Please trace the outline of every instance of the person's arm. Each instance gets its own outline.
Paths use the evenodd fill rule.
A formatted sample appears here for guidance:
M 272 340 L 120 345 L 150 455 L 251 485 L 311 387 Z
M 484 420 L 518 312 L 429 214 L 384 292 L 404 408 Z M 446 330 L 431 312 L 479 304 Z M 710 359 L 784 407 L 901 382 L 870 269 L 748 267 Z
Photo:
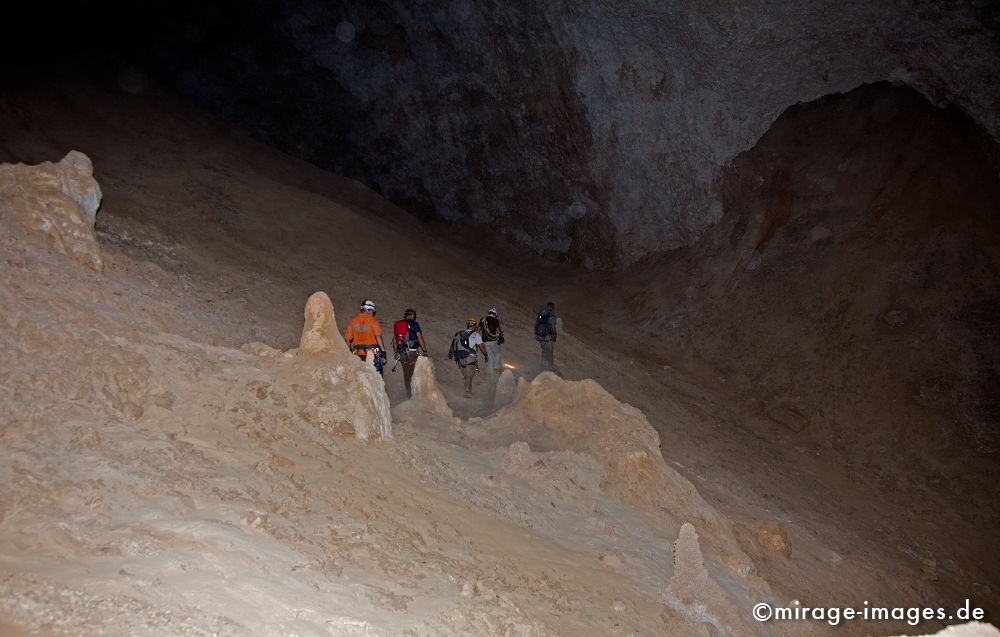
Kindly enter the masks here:
M 484 345 L 482 342 L 481 342 L 476 345 L 477 349 L 482 352 L 484 359 L 484 361 L 488 361 L 489 357 Z
M 428 350 L 421 331 L 416 332 L 418 343 L 420 347 L 425 355 L 427 354 Z
M 557 331 L 555 317 L 551 317 L 550 330 L 551 341 L 556 341 L 557 335 Z
M 344 339 L 348 346 L 349 350 L 353 351 L 352 347 L 353 333 L 353 324 L 349 323 L 347 328 L 344 334 Z

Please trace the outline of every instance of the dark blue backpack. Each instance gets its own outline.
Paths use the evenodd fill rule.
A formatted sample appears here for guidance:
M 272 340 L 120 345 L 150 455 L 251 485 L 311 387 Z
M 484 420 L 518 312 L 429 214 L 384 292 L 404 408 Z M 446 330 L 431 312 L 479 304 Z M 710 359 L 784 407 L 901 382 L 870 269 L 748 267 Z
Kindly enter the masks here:
M 547 309 L 545 310 L 541 310 L 538 315 L 534 327 L 534 331 L 537 338 L 544 338 L 548 336 L 550 331 L 550 326 L 549 321 L 550 315 Z

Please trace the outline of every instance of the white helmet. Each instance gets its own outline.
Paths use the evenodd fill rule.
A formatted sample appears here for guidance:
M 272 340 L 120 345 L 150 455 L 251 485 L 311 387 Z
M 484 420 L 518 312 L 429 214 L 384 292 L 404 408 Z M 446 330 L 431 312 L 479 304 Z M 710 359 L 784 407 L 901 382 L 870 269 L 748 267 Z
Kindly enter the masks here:
M 363 311 L 370 310 L 373 312 L 375 311 L 376 307 L 373 301 L 369 299 L 365 299 L 362 304 L 360 309 Z
M 495 317 L 497 316 L 497 311 L 495 307 L 488 309 L 487 315 Z

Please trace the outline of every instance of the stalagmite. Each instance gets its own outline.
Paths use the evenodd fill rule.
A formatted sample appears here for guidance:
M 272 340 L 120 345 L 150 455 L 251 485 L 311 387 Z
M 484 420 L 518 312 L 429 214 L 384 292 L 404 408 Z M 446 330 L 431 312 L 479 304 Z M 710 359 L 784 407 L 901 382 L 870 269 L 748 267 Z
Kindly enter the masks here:
M 450 418 L 452 415 L 452 411 L 438 385 L 434 373 L 434 366 L 432 360 L 424 355 L 417 358 L 412 381 L 412 398 L 425 404 L 432 411 Z
M 710 575 L 705 566 L 696 530 L 692 524 L 684 522 L 674 546 L 674 569 L 668 589 L 668 601 L 678 610 L 684 613 L 693 625 L 698 625 L 706 622 L 714 626 L 723 634 L 743 635 L 752 634 L 741 618 L 738 611 L 729 600 L 724 591 Z
M 349 352 L 337 328 L 333 306 L 326 292 L 316 292 L 308 299 L 304 311 L 304 323 L 297 355 L 278 373 L 292 398 L 292 408 L 298 417 L 325 430 L 347 433 L 353 431 L 355 438 L 368 439 L 376 433 L 383 441 L 392 437 L 391 409 L 382 376 L 374 369 L 371 358 L 364 364 Z
M 340 351 L 346 351 L 344 344 L 338 333 L 333 305 L 326 292 L 319 291 L 312 294 L 306 304 L 304 312 L 305 321 L 300 340 L 299 352 L 309 354 L 330 354 Z
M 371 418 L 355 422 L 355 434 L 357 438 L 368 439 L 377 430 L 382 441 L 392 438 L 391 417 L 391 406 L 386 391 L 383 377 L 374 368 L 374 351 L 369 349 L 364 367 L 358 377 L 363 393 L 369 400 Z
M 499 409 L 507 405 L 513 400 L 518 388 L 518 382 L 511 370 L 505 369 L 501 374 L 497 383 L 493 403 L 495 409 Z

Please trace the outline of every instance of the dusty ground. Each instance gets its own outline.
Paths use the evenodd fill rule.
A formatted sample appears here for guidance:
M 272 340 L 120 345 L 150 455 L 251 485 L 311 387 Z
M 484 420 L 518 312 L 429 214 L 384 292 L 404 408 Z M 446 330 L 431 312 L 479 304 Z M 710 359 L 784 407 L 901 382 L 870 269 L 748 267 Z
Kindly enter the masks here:
M 7 224 L 2 240 L 3 367 L 0 374 L 4 436 L 0 533 L 0 628 L 12 634 L 95 635 L 697 635 L 910 634 L 934 632 L 943 622 L 855 621 L 833 628 L 823 621 L 755 623 L 748 613 L 756 602 L 818 606 L 959 606 L 967 597 L 994 616 L 998 608 L 993 473 L 953 489 L 891 464 L 869 475 L 876 453 L 855 469 L 765 420 L 710 356 L 637 357 L 631 347 L 595 332 L 603 317 L 576 298 L 613 298 L 624 285 L 575 278 L 486 243 L 455 241 L 454 234 L 421 224 L 354 184 L 255 145 L 165 94 L 117 92 L 111 81 L 101 90 L 84 83 L 46 84 L 6 95 L 0 103 L 0 161 L 55 162 L 73 148 L 89 155 L 105 197 L 96 224 L 107 266 L 100 274 L 53 250 L 48 237 Z M 392 440 L 361 441 L 312 416 L 301 396 L 317 396 L 297 354 L 305 300 L 318 289 L 330 294 L 341 328 L 364 297 L 376 299 L 384 328 L 407 306 L 416 307 L 430 345 L 433 376 L 448 407 L 405 400 L 400 372 L 385 374 L 394 420 Z M 478 377 L 474 399 L 461 398 L 461 378 L 445 356 L 450 334 L 491 306 L 498 307 L 509 338 L 504 354 L 523 381 L 511 405 L 494 412 L 492 379 Z M 537 347 L 529 335 L 534 307 L 550 298 L 570 301 L 557 357 L 564 379 L 538 374 Z M 674 546 L 685 521 L 696 528 L 706 570 L 686 562 L 687 580 L 674 582 Z M 335 383 L 324 404 L 336 412 L 363 399 Z

